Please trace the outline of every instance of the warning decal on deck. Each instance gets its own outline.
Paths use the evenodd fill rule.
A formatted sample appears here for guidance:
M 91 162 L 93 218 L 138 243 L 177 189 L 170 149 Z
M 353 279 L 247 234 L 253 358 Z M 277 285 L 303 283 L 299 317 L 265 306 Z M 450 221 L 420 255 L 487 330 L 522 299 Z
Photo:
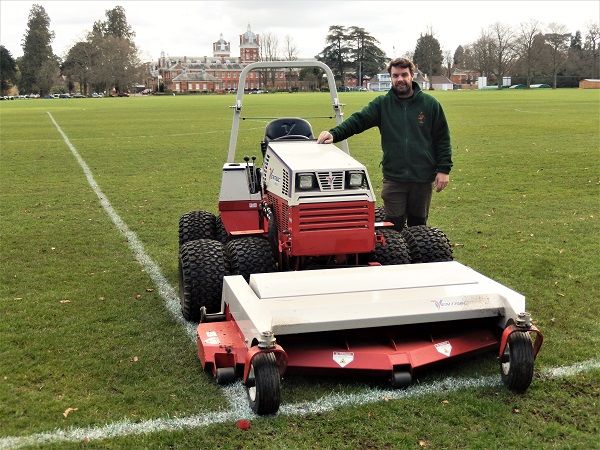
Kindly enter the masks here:
M 440 353 L 448 357 L 450 356 L 452 349 L 452 347 L 449 341 L 446 341 L 435 344 L 436 350 Z
M 210 345 L 220 345 L 220 340 L 216 331 L 206 331 L 207 338 L 203 339 L 203 343 Z
M 354 353 L 350 352 L 333 352 L 333 359 L 340 367 L 344 367 L 353 361 L 354 357 Z

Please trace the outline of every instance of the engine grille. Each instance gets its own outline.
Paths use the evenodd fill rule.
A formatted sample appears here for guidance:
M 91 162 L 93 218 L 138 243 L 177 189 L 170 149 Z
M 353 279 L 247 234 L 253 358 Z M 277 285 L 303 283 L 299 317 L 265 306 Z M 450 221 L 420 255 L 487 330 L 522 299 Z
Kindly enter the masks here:
M 321 191 L 342 190 L 344 189 L 344 171 L 337 171 L 335 172 L 317 172 L 317 176 Z
M 288 170 L 287 171 L 284 167 L 283 171 L 282 190 L 282 194 L 288 196 L 289 196 L 289 192 L 290 178 Z

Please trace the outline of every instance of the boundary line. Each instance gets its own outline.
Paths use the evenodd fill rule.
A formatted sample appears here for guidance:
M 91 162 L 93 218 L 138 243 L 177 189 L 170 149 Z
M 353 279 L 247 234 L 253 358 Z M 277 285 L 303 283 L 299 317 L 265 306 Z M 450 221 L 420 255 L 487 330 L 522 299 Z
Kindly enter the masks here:
M 179 418 L 165 418 L 151 419 L 139 422 L 123 421 L 83 428 L 70 428 L 22 436 L 0 437 L 0 449 L 4 449 L 64 442 L 79 442 L 105 439 L 156 432 L 199 428 L 247 417 L 251 414 L 244 400 L 245 394 L 242 383 L 238 382 L 223 388 L 223 392 L 229 403 L 229 409 L 225 411 L 210 412 Z M 499 376 L 485 376 L 473 378 L 448 378 L 438 381 L 411 386 L 404 390 L 368 388 L 360 392 L 348 394 L 334 394 L 324 396 L 314 401 L 280 406 L 279 415 L 304 415 L 331 411 L 340 407 L 365 404 L 388 400 L 398 400 L 448 392 L 497 386 L 501 384 Z M 92 189 L 99 199 L 102 206 L 117 228 L 126 239 L 136 258 L 152 279 L 165 303 L 167 309 L 178 323 L 182 325 L 191 339 L 195 341 L 195 325 L 187 322 L 182 317 L 176 292 L 163 275 L 159 267 L 144 250 L 144 246 L 135 233 L 131 231 L 112 206 L 94 179 L 91 170 L 50 113 L 47 114 L 82 169 Z M 561 366 L 544 370 L 540 373 L 541 378 L 554 379 L 568 377 L 592 370 L 600 369 L 600 359 L 593 359 L 567 366 Z
M 247 416 L 247 412 L 238 407 L 225 411 L 203 413 L 184 417 L 151 419 L 139 422 L 123 421 L 83 428 L 70 428 L 17 437 L 0 438 L 0 449 L 13 449 L 29 446 L 36 446 L 66 442 L 83 442 L 159 432 L 195 429 L 237 420 Z M 445 393 L 451 393 L 471 389 L 476 389 L 500 386 L 501 382 L 498 375 L 473 378 L 448 378 L 438 381 L 411 386 L 404 390 L 367 389 L 363 392 L 351 394 L 334 394 L 325 396 L 313 402 L 305 402 L 281 406 L 278 414 L 286 416 L 300 416 L 317 413 L 329 412 L 341 407 L 361 405 L 383 401 L 407 399 Z M 593 359 L 571 365 L 547 369 L 540 373 L 541 379 L 558 379 L 572 376 L 595 369 L 600 369 L 600 359 Z M 223 389 L 226 396 L 236 398 L 243 388 L 240 382 Z

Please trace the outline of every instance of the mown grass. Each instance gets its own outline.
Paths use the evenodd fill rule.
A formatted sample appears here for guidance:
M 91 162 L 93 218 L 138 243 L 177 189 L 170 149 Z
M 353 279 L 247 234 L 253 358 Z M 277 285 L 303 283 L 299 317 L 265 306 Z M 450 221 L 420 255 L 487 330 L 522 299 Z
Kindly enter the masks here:
M 92 170 L 95 179 L 121 217 L 138 236 L 174 287 L 177 279 L 177 218 L 193 208 L 216 211 L 221 165 L 227 153 L 233 96 L 6 101 L 0 104 L 0 249 L 0 435 L 24 435 L 63 427 L 97 425 L 125 419 L 137 420 L 193 414 L 228 407 L 217 386 L 199 367 L 192 342 L 166 312 L 161 298 L 100 206 L 79 167 L 47 116 L 49 110 Z M 446 231 L 454 245 L 456 259 L 526 295 L 531 312 L 547 338 L 537 362 L 538 369 L 598 358 L 600 328 L 598 240 L 600 209 L 600 95 L 596 91 L 559 90 L 547 91 L 434 93 L 443 103 L 452 131 L 455 164 L 449 189 L 434 197 L 429 223 Z M 318 415 L 255 420 L 246 434 L 225 423 L 202 429 L 88 443 L 92 448 L 155 447 L 377 448 L 418 447 L 420 439 L 433 448 L 597 447 L 599 372 L 595 371 L 566 380 L 537 380 L 523 397 L 494 388 L 380 403 Z M 330 115 L 328 94 L 247 96 L 237 154 L 257 154 L 267 117 Z M 283 393 L 285 403 L 317 398 L 326 393 L 360 391 L 363 383 L 286 378 Z M 350 139 L 351 153 L 367 165 L 377 193 L 381 186 L 379 137 L 376 129 Z M 468 376 L 497 373 L 495 358 L 489 356 L 424 374 L 421 381 L 445 375 Z M 347 115 L 364 105 L 375 93 L 341 93 Z M 332 120 L 310 119 L 316 133 L 331 126 Z M 64 418 L 66 408 L 78 408 Z

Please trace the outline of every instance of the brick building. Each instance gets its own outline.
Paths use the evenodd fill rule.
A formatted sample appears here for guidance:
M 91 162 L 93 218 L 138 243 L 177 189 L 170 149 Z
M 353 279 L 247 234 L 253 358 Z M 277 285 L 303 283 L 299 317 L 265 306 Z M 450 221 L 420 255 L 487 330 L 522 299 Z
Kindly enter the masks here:
M 221 35 L 218 41 L 213 42 L 213 55 L 200 57 L 188 56 L 174 57 L 166 56 L 163 51 L 158 62 L 150 72 L 148 84 L 154 92 L 159 90 L 159 84 L 163 86 L 164 90 L 178 93 L 223 92 L 237 89 L 240 74 L 244 67 L 251 63 L 259 60 L 260 50 L 260 36 L 251 31 L 249 24 L 247 31 L 239 36 L 240 42 L 240 57 L 232 57 L 230 53 L 231 45 Z M 287 87 L 289 70 L 283 69 L 276 69 L 262 74 L 258 71 L 252 71 L 247 75 L 245 89 L 254 90 L 267 88 L 282 89 Z

